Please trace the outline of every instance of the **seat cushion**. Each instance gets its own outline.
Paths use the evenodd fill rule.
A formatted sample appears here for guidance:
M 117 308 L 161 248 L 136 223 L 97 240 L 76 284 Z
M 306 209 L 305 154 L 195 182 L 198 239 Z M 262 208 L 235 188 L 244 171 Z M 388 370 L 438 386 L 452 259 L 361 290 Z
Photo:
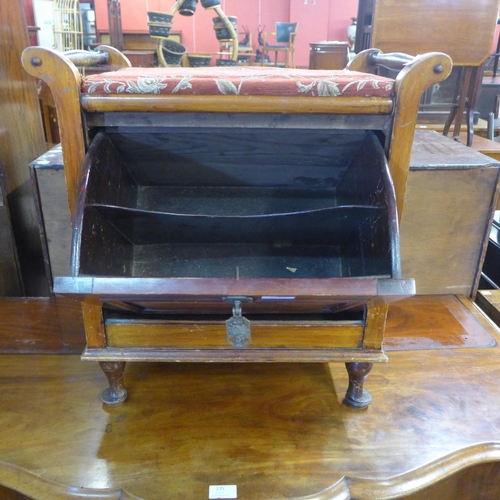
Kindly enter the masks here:
M 238 95 L 335 97 L 340 96 L 389 97 L 393 94 L 394 80 L 369 74 L 344 70 L 311 70 L 249 66 L 243 67 L 205 67 L 195 68 L 191 67 L 169 68 L 127 68 L 116 71 L 92 75 L 83 78 L 82 92 L 89 94 L 172 94 L 214 95 L 229 94 Z

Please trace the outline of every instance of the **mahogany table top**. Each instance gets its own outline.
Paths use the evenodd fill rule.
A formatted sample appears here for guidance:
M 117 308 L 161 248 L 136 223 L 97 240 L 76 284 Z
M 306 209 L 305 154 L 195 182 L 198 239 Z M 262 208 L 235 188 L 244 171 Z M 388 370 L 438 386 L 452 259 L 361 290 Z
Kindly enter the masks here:
M 81 362 L 76 355 L 2 355 L 0 366 L 0 483 L 37 499 L 82 498 L 201 499 L 208 498 L 209 485 L 237 485 L 240 499 L 285 499 L 396 498 L 428 486 L 468 466 L 500 460 L 500 373 L 498 331 L 467 301 L 450 296 L 417 297 L 392 305 L 386 338 L 389 363 L 375 365 L 365 385 L 374 398 L 367 410 L 355 410 L 341 404 L 348 380 L 343 364 L 266 364 L 128 363 L 125 375 L 130 399 L 120 407 L 104 408 L 98 396 L 106 383 L 97 363 Z M 445 495 L 432 498 L 452 499 L 450 488 Z

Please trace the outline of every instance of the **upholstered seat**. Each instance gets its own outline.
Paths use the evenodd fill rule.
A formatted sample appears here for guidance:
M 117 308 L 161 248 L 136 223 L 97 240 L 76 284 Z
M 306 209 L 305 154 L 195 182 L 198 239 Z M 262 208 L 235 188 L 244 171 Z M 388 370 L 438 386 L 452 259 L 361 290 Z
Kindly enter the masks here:
M 125 68 L 117 71 L 91 75 L 83 78 L 82 92 L 88 94 L 135 94 L 222 95 L 290 96 L 333 97 L 341 96 L 378 97 L 390 97 L 393 93 L 394 80 L 370 74 L 347 70 L 333 71 L 319 71 L 291 69 L 282 69 L 255 67 L 201 68 Z

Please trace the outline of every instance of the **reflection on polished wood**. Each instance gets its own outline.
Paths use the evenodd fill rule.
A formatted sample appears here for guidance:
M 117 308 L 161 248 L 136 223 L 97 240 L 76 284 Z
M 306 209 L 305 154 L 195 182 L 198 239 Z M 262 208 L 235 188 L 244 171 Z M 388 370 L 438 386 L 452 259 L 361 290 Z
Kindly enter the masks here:
M 370 391 L 374 399 L 366 410 L 355 410 L 341 404 L 347 383 L 342 364 L 314 364 L 134 363 L 127 367 L 126 375 L 129 399 L 126 405 L 113 408 L 103 406 L 97 395 L 106 383 L 97 364 L 80 362 L 77 356 L 5 355 L 1 357 L 0 442 L 0 484 L 36 499 L 95 498 L 165 500 L 207 498 L 209 484 L 237 484 L 239 499 L 307 498 L 320 500 L 394 498 L 460 500 L 495 498 L 495 483 L 500 477 L 500 405 L 498 333 L 470 302 L 447 296 L 408 299 L 420 301 L 417 308 L 394 303 L 389 338 L 398 329 L 411 335 L 413 326 L 428 339 L 419 350 L 389 350 L 389 363 L 375 366 L 370 375 Z M 455 332 L 455 345 L 446 346 L 446 331 Z

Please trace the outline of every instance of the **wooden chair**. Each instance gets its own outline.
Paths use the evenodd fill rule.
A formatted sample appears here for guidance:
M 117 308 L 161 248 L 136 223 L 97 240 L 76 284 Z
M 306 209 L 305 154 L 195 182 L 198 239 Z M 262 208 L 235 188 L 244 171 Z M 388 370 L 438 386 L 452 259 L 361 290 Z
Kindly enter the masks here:
M 126 68 L 128 61 L 112 48 L 100 47 L 97 53 L 65 56 L 45 47 L 30 47 L 23 54 L 24 68 L 50 86 L 57 106 L 73 231 L 72 276 L 55 278 L 55 292 L 81 300 L 87 340 L 83 359 L 99 361 L 110 383 L 101 398 L 108 405 L 121 404 L 128 396 L 122 378 L 126 361 L 287 362 L 345 362 L 350 380 L 344 402 L 356 408 L 366 407 L 371 400 L 363 384 L 374 362 L 387 361 L 382 346 L 388 303 L 415 292 L 414 280 L 401 278 L 398 223 L 403 208 L 410 155 L 420 96 L 428 86 L 443 80 L 451 70 L 450 57 L 433 52 L 414 58 L 368 50 L 358 55 L 345 71 L 278 70 L 258 67 L 226 68 L 180 68 L 174 72 L 160 68 Z M 120 70 L 82 78 L 75 67 L 96 62 L 126 66 Z M 380 65 L 403 69 L 395 80 L 373 74 Z
M 489 113 L 487 120 L 487 138 L 492 141 L 495 141 L 495 133 L 499 131 L 500 129 L 500 118 L 495 118 L 495 117 L 494 113 Z
M 237 60 L 240 62 L 249 62 L 250 58 L 253 54 L 253 49 L 252 36 L 249 31 L 238 31 L 237 33 L 238 37 L 242 37 L 238 44 Z M 224 42 L 220 42 L 220 49 L 221 55 L 225 55 L 230 56 L 233 54 L 233 43 L 226 41 L 222 41 Z
M 277 66 L 278 62 L 278 52 L 284 52 L 285 56 L 285 67 L 289 67 L 289 54 L 291 57 L 291 66 L 295 68 L 294 46 L 298 23 L 291 23 L 277 22 L 275 26 L 275 32 L 263 32 L 263 41 L 261 63 L 262 67 L 266 58 L 265 56 L 270 52 L 274 52 L 275 56 L 274 65 Z M 272 44 L 268 43 L 267 38 L 269 36 L 274 36 L 276 44 Z

